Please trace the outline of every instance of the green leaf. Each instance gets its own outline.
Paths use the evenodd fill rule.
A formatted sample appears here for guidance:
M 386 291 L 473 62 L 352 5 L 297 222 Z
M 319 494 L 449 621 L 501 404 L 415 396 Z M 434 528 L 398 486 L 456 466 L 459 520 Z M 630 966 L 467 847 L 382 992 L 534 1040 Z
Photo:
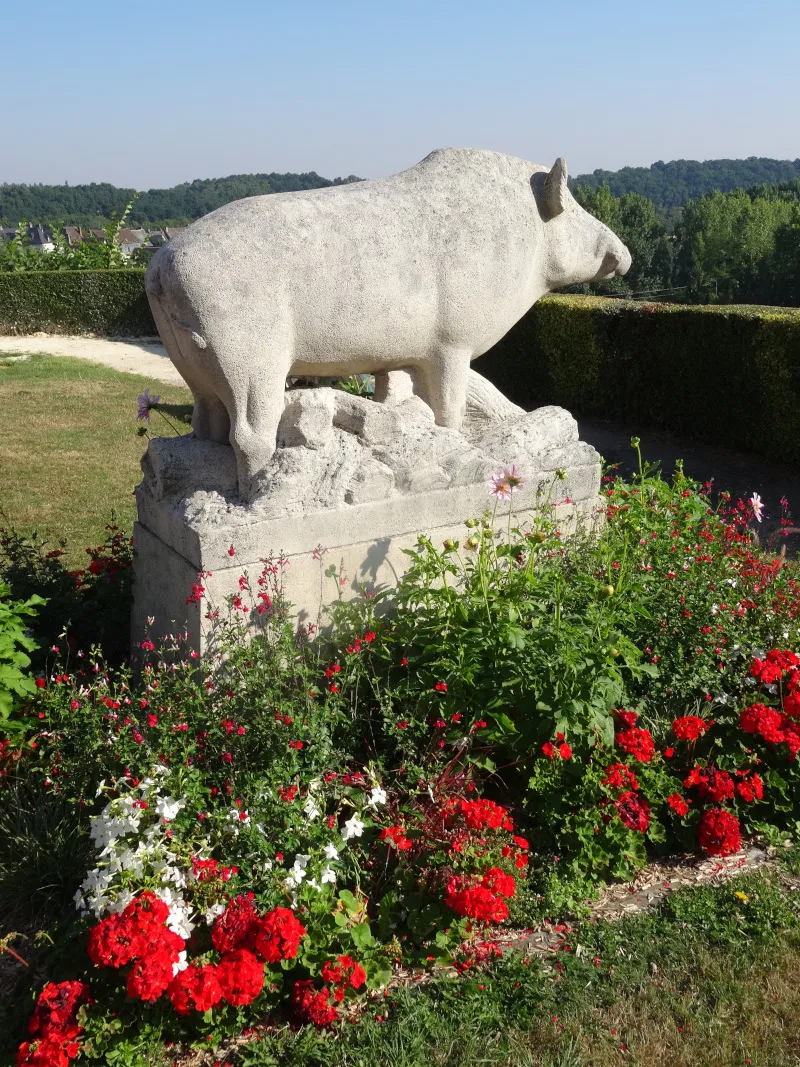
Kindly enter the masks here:
M 368 923 L 361 923 L 351 928 L 350 932 L 352 940 L 357 948 L 362 951 L 374 945 L 375 943 Z
M 390 965 L 383 960 L 372 958 L 364 961 L 364 968 L 367 978 L 367 986 L 371 989 L 380 989 L 390 981 L 392 973 Z
M 351 891 L 344 889 L 339 894 L 339 900 L 351 915 L 357 914 L 361 910 L 359 903 Z

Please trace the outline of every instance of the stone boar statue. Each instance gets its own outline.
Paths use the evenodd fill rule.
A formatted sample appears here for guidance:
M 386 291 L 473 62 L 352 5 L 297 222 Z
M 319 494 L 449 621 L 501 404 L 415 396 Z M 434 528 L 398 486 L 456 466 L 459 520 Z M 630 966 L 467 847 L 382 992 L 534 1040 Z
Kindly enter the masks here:
M 490 349 L 544 293 L 556 288 L 625 274 L 632 262 L 628 250 L 612 231 L 583 210 L 568 191 L 566 163 L 559 158 L 551 169 L 494 151 L 442 148 L 409 169 L 387 178 L 323 189 L 246 198 L 209 213 L 155 253 L 147 270 L 146 289 L 157 327 L 171 359 L 194 395 L 193 429 L 197 437 L 231 443 L 236 455 L 241 497 L 254 495 L 258 477 L 274 454 L 287 376 L 344 376 L 409 369 L 439 425 L 459 430 L 465 408 L 470 362 Z

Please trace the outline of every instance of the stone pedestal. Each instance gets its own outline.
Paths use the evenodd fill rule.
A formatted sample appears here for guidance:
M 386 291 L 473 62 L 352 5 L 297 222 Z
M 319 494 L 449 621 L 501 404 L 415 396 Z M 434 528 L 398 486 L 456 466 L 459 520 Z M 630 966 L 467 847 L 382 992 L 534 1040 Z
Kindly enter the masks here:
M 340 592 L 347 598 L 392 584 L 408 564 L 404 551 L 425 533 L 437 544 L 450 537 L 464 542 L 469 534 L 463 521 L 495 507 L 489 480 L 498 467 L 515 464 L 525 484 L 513 495 L 513 512 L 522 527 L 561 469 L 567 477 L 556 480 L 552 498 L 565 534 L 579 521 L 596 522 L 601 459 L 592 447 L 578 440 L 577 423 L 565 410 L 549 406 L 526 414 L 474 374 L 465 426 L 460 433 L 434 425 L 433 413 L 413 392 L 406 375 L 397 375 L 380 402 L 325 388 L 289 391 L 278 437 L 278 448 L 253 503 L 245 504 L 238 497 L 232 447 L 188 437 L 152 440 L 143 461 L 144 478 L 137 490 L 138 520 L 134 529 L 134 603 L 131 636 L 136 647 L 150 618 L 152 635 L 188 630 L 190 643 L 201 653 L 210 647 L 209 604 L 227 614 L 226 598 L 239 594 L 239 577 L 246 572 L 254 586 L 265 559 L 284 558 L 285 591 L 301 623 L 325 626 L 325 606 L 337 598 L 337 582 L 322 573 L 332 562 L 345 579 Z M 498 524 L 505 524 L 509 505 L 498 503 Z M 193 588 L 200 581 L 206 594 L 193 600 Z

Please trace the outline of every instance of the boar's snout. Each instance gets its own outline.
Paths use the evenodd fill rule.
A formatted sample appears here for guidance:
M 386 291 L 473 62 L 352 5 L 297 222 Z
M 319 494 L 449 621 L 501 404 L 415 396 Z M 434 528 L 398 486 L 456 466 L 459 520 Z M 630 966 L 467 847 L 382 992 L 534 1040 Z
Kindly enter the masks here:
M 631 266 L 632 260 L 631 255 L 626 246 L 622 245 L 622 255 L 618 258 L 618 262 L 615 271 L 616 276 L 621 277 L 627 273 Z

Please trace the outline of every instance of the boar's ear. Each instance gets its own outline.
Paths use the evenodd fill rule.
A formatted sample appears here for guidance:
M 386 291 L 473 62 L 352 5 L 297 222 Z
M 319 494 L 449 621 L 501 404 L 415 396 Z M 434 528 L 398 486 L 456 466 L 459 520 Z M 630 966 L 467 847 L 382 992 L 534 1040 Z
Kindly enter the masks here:
M 567 181 L 568 177 L 566 161 L 560 156 L 555 162 L 544 183 L 543 190 L 543 205 L 548 218 L 551 218 L 563 212 L 566 205 L 568 193 Z

